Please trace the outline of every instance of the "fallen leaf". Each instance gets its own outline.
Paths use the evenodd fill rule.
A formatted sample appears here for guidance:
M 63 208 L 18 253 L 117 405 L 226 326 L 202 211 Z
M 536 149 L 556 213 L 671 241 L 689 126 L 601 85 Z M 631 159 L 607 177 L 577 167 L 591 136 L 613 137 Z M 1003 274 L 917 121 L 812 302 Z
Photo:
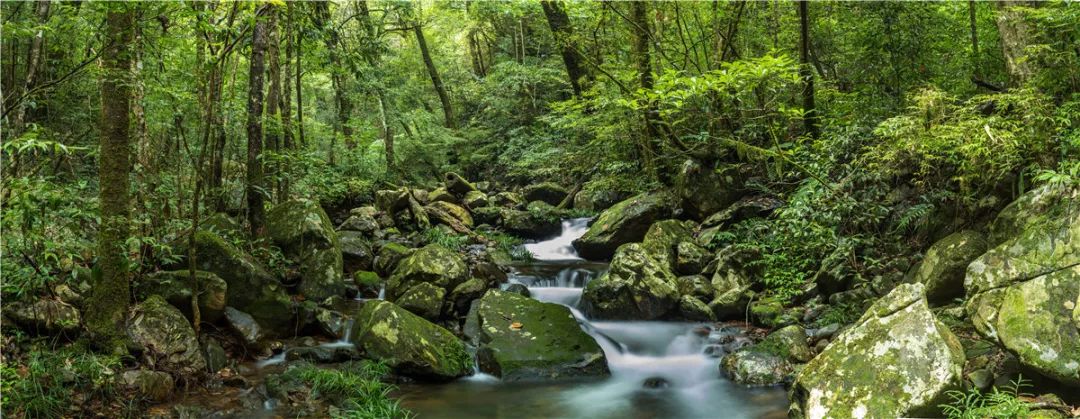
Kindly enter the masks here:
M 522 328 L 524 326 L 519 322 L 513 322 L 510 326 L 510 328 L 514 330 L 518 330 Z

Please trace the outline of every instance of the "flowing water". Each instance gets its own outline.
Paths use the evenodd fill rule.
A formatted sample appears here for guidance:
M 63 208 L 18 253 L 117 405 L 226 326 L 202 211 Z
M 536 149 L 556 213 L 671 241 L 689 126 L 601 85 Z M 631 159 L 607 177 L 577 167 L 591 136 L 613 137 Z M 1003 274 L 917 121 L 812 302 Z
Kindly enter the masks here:
M 567 305 L 578 319 L 582 329 L 594 337 L 604 350 L 612 376 L 600 379 L 547 382 L 501 382 L 498 378 L 481 374 L 441 385 L 419 384 L 403 385 L 395 395 L 401 398 L 403 406 L 424 418 L 754 418 L 786 416 L 786 396 L 781 388 L 744 388 L 721 377 L 718 366 L 719 358 L 705 354 L 706 345 L 733 331 L 698 323 L 589 321 L 578 309 L 584 285 L 607 269 L 605 264 L 585 261 L 576 255 L 571 243 L 586 231 L 588 219 L 564 220 L 562 234 L 550 240 L 524 245 L 534 255 L 535 261 L 518 265 L 510 276 L 510 282 L 528 286 L 533 299 Z

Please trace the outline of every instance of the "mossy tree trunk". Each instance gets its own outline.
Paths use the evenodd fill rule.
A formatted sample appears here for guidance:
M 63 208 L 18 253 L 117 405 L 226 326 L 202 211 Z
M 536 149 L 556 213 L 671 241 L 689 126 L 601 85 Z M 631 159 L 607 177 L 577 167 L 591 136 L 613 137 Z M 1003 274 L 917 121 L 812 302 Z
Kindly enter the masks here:
M 447 91 L 434 63 L 428 47 L 424 33 L 420 22 L 414 22 L 413 29 L 423 61 L 428 72 L 440 101 L 444 114 L 444 125 L 448 128 L 455 129 L 455 119 L 453 109 Z
M 246 190 L 248 209 L 248 218 L 250 230 L 253 237 L 257 237 L 263 226 L 265 217 L 263 200 L 264 186 L 261 157 L 263 145 L 262 119 L 263 115 L 263 88 L 265 64 L 265 52 L 267 44 L 268 31 L 267 25 L 269 20 L 266 16 L 273 5 L 267 4 L 260 7 L 256 13 L 256 23 L 253 30 L 249 77 L 249 91 L 247 109 L 247 181 Z
M 560 52 L 575 96 L 580 98 L 583 90 L 587 88 L 588 74 L 586 70 L 582 65 L 583 60 L 574 37 L 573 28 L 566 12 L 559 1 L 545 0 L 541 4 L 548 24 L 555 38 L 561 45 Z
M 86 325 L 98 344 L 110 351 L 124 350 L 121 341 L 123 320 L 130 303 L 130 291 L 128 261 L 126 245 L 130 230 L 130 197 L 131 149 L 129 112 L 131 100 L 134 22 L 137 5 L 133 3 L 114 2 L 109 4 L 106 21 L 106 37 L 102 59 L 99 175 L 100 223 L 98 241 L 98 257 L 97 266 L 101 272 L 87 306 Z

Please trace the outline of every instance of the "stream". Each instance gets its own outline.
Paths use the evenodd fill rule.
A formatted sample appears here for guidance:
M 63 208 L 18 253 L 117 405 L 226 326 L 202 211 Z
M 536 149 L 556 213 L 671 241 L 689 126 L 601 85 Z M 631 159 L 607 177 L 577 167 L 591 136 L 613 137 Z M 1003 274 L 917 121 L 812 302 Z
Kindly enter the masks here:
M 564 220 L 561 234 L 553 239 L 524 245 L 534 256 L 534 261 L 515 265 L 506 286 L 516 283 L 527 286 L 533 299 L 569 306 L 584 331 L 595 338 L 605 352 L 612 376 L 601 379 L 527 382 L 502 382 L 496 377 L 480 374 L 444 384 L 403 384 L 396 393 L 404 407 L 424 418 L 741 418 L 786 417 L 787 398 L 782 388 L 748 388 L 734 384 L 722 377 L 719 371 L 719 357 L 707 355 L 708 345 L 739 330 L 698 323 L 639 321 L 589 321 L 578 308 L 584 286 L 607 269 L 607 264 L 587 261 L 577 257 L 571 243 L 586 232 L 588 219 Z

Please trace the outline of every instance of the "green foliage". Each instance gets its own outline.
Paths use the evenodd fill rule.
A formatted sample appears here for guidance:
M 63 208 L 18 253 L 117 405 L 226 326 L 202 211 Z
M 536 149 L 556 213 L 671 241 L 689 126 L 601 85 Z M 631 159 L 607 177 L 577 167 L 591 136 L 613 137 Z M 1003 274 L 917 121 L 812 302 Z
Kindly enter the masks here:
M 985 393 L 973 388 L 965 392 L 953 390 L 946 393 L 952 399 L 950 403 L 941 405 L 940 406 L 949 419 L 965 419 L 1006 418 L 1026 417 L 1030 411 L 1029 403 L 1021 399 L 1033 396 L 1024 392 L 1024 388 L 1031 387 L 1030 383 L 1020 377 L 1001 390 L 995 387 L 989 392 Z
M 283 375 L 284 380 L 298 380 L 310 386 L 313 398 L 330 400 L 334 407 L 331 411 L 331 415 L 336 418 L 410 418 L 412 414 L 400 407 L 396 401 L 389 398 L 389 394 L 394 388 L 380 381 L 389 374 L 389 368 L 384 364 L 366 361 L 344 363 L 337 369 L 320 368 L 308 363 L 290 367 Z
M 74 392 L 82 393 L 88 399 L 107 400 L 114 396 L 117 375 L 122 367 L 118 358 L 88 352 L 72 347 L 59 350 L 40 348 L 32 349 L 24 359 L 15 360 L 9 356 L 0 366 L 3 391 L 3 412 L 5 416 L 43 418 L 69 417 L 72 413 Z
M 842 303 L 827 306 L 821 314 L 814 321 L 815 327 L 823 327 L 832 324 L 848 325 L 853 323 L 861 317 L 866 308 L 861 305 L 849 303 Z
M 424 230 L 421 234 L 423 241 L 430 244 L 438 244 L 449 249 L 456 251 L 462 250 L 469 242 L 469 236 L 458 234 L 449 229 L 437 227 L 433 227 Z

